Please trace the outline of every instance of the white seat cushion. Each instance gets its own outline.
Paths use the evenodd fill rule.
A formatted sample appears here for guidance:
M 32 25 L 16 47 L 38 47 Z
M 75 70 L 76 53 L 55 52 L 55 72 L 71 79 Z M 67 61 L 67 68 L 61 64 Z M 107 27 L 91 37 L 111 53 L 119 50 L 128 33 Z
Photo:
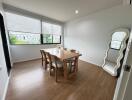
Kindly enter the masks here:
M 63 67 L 63 63 L 61 61 L 57 61 L 57 66 L 58 68 Z M 52 63 L 54 67 L 56 67 L 55 62 Z

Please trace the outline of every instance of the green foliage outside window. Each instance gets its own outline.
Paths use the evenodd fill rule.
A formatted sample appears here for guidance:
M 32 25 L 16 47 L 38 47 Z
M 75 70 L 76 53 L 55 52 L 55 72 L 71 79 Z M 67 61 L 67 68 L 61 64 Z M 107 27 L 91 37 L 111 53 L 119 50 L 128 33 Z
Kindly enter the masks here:
M 52 43 L 52 38 L 53 38 L 51 34 L 45 34 L 44 33 L 43 38 L 44 43 Z
M 10 43 L 13 44 L 28 44 L 26 42 L 18 39 L 17 38 L 15 35 L 10 35 Z
M 10 31 L 9 34 L 10 43 L 14 45 L 17 44 L 40 44 L 40 34 L 36 34 L 26 33 L 18 32 L 14 32 Z

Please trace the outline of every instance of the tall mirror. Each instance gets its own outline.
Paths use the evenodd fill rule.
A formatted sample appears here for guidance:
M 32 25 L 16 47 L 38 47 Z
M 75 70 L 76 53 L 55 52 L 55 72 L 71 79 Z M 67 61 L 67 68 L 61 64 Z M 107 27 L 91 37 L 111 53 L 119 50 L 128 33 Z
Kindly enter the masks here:
M 118 69 L 121 67 L 121 60 L 122 60 L 124 56 L 123 51 L 126 49 L 127 41 L 129 37 L 129 30 L 125 29 L 119 29 L 115 31 L 112 33 L 112 35 L 111 40 L 107 51 L 106 52 L 106 56 L 104 58 L 104 64 L 102 65 L 103 69 L 113 76 L 118 76 L 118 71 L 117 73 Z

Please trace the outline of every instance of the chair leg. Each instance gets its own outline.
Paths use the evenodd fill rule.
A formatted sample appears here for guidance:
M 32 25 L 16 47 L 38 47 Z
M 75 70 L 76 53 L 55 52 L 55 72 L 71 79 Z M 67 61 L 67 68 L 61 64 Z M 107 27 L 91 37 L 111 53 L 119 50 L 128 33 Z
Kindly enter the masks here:
M 50 75 L 51 77 L 51 72 L 52 68 L 50 66 Z
M 43 65 L 43 57 L 42 59 L 42 67 Z
M 47 62 L 45 60 L 45 71 L 47 68 Z
M 55 79 L 57 83 L 57 68 L 55 68 Z
M 70 70 L 70 74 L 72 71 L 72 62 L 70 62 L 69 64 Z
M 76 67 L 76 72 L 78 72 L 78 60 L 77 58 Z

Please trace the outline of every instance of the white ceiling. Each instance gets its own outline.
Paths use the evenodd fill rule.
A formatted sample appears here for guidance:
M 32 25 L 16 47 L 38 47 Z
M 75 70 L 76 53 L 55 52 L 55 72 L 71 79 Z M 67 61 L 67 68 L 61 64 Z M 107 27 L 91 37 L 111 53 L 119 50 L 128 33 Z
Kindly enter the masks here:
M 82 16 L 98 11 L 112 7 L 118 5 L 122 3 L 122 0 L 4 0 L 4 3 L 17 7 L 23 9 L 36 13 L 52 18 L 60 21 L 65 22 L 81 16 Z M 76 9 L 79 10 L 79 14 L 75 14 L 75 11 Z

